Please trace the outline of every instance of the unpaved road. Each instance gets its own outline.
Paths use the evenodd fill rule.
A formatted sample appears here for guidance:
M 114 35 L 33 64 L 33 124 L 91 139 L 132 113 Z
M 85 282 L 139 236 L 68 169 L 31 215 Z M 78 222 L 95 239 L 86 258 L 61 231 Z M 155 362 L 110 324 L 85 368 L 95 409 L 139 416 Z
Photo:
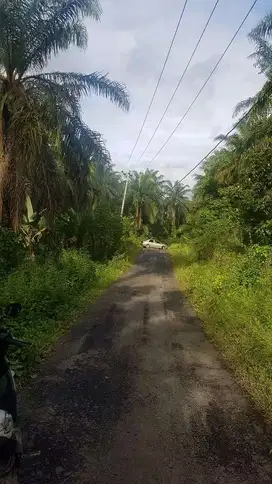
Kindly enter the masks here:
M 223 366 L 215 350 L 205 337 L 199 322 L 177 288 L 168 256 L 162 253 L 147 252 L 140 255 L 138 263 L 102 296 L 90 310 L 83 321 L 58 343 L 56 350 L 34 381 L 24 391 L 21 397 L 24 417 L 24 437 L 27 451 L 41 454 L 25 457 L 22 480 L 26 484 L 215 484 L 256 484 L 272 482 L 271 458 L 269 454 L 272 442 L 265 427 L 246 397 Z

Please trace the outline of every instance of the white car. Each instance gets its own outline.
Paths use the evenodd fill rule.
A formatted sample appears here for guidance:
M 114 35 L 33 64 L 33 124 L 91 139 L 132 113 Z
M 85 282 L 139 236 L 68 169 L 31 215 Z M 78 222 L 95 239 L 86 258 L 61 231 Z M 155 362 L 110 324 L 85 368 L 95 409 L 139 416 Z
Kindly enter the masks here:
M 156 240 L 151 238 L 147 240 L 142 243 L 143 248 L 150 249 L 148 248 L 155 249 L 165 249 L 166 247 L 166 245 L 162 243 L 154 241 Z

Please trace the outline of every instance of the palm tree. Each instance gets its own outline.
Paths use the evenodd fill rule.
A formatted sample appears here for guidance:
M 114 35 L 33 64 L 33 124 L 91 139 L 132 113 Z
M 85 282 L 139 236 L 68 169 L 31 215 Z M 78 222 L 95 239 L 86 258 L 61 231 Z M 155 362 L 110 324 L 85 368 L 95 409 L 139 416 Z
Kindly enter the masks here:
M 171 226 L 172 228 L 172 232 L 180 226 L 185 220 L 185 216 L 187 208 L 186 205 L 187 200 L 188 186 L 184 186 L 180 181 L 173 182 L 175 183 L 168 182 L 166 193 L 165 204 L 166 212 L 170 220 Z
M 249 34 L 249 39 L 255 43 L 257 49 L 255 53 L 250 56 L 256 59 L 258 63 L 258 67 L 261 67 L 261 63 L 263 66 L 262 73 L 268 69 L 270 72 L 271 66 L 268 61 L 272 59 L 272 46 L 270 42 L 269 42 L 272 37 L 272 12 L 271 12 L 265 16 Z
M 213 166 L 216 168 L 215 180 L 222 186 L 232 184 L 237 181 L 240 171 L 243 170 L 248 162 L 247 152 L 261 143 L 264 139 L 272 136 L 272 121 L 271 116 L 263 117 L 256 119 L 252 116 L 250 119 L 242 121 L 237 128 L 235 133 L 229 136 L 224 143 L 225 144 L 224 148 L 218 151 L 215 158 L 217 163 Z M 219 135 L 215 140 L 225 139 L 225 136 Z M 211 161 L 214 157 L 210 157 Z
M 158 171 L 148 169 L 144 172 L 139 173 L 135 171 L 129 174 L 130 180 L 127 201 L 128 199 L 128 205 L 132 205 L 134 207 L 135 223 L 138 231 L 141 229 L 144 217 L 148 221 L 152 223 L 156 216 L 165 187 L 165 181 L 163 176 L 158 174 Z
M 231 183 L 233 175 L 234 152 L 224 147 L 220 150 L 215 151 L 205 162 L 202 168 L 204 173 L 195 175 L 196 183 L 194 187 L 194 198 L 199 205 L 205 204 L 207 200 L 219 197 L 219 189 L 227 183 Z
M 265 73 L 266 80 L 261 90 L 256 95 L 241 102 L 237 105 L 234 112 L 234 116 L 246 111 L 254 106 L 249 118 L 251 120 L 259 120 L 260 118 L 270 116 L 272 109 L 272 46 L 271 42 L 272 36 L 272 11 L 262 20 L 259 23 L 249 34 L 249 39 L 255 44 L 256 50 L 250 57 L 255 60 L 255 66 L 259 68 L 261 73 Z
M 119 173 L 113 170 L 113 166 L 110 164 L 96 162 L 95 164 L 91 165 L 90 172 L 90 181 L 89 185 L 92 191 L 92 203 L 93 207 L 97 204 L 99 200 L 103 202 L 106 201 L 111 201 L 114 199 L 116 203 L 119 199 L 121 204 L 122 191 L 121 190 L 121 177 Z
M 256 95 L 249 98 L 238 103 L 234 111 L 234 117 L 239 115 L 244 114 L 250 109 L 251 109 L 250 115 L 246 117 L 248 122 L 254 122 L 259 121 L 265 117 L 271 116 L 272 110 L 272 72 L 267 74 L 267 78 L 262 88 L 256 94 Z
M 124 110 L 128 110 L 129 102 L 126 90 L 122 84 L 110 80 L 103 74 L 96 72 L 89 74 L 54 72 L 45 72 L 46 66 L 51 57 L 73 45 L 83 49 L 87 44 L 87 31 L 83 21 L 86 16 L 99 20 L 101 13 L 99 0 L 5 0 L 0 3 L 0 192 L 0 219 L 17 231 L 20 219 L 24 210 L 26 194 L 30 195 L 34 205 L 44 205 L 52 213 L 63 197 L 63 190 L 72 185 L 84 186 L 89 175 L 90 157 L 106 161 L 110 159 L 101 136 L 84 125 L 81 118 L 80 101 L 82 95 L 95 94 L 105 96 Z

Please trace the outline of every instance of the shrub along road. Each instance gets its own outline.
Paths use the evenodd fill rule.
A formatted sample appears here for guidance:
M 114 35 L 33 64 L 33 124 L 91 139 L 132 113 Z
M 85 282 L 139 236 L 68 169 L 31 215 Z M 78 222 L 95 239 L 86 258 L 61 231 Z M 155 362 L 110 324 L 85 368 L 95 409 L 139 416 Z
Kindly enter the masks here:
M 54 353 L 44 365 L 38 377 L 21 393 L 21 403 L 26 453 L 41 453 L 27 456 L 24 461 L 22 481 L 26 484 L 76 484 L 127 484 L 152 483 L 175 484 L 250 484 L 271 482 L 272 462 L 269 454 L 272 441 L 269 428 L 262 421 L 247 398 L 223 366 L 215 350 L 205 337 L 200 323 L 176 286 L 168 254 L 149 252 L 140 254 L 137 264 L 106 291 L 81 322 L 59 341 Z

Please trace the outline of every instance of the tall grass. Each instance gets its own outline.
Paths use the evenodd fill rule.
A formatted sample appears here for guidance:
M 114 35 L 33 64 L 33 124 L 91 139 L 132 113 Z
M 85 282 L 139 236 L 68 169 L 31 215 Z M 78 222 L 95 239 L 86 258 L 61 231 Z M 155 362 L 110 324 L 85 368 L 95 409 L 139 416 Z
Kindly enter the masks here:
M 170 246 L 176 277 L 182 290 L 186 292 L 203 323 L 206 333 L 217 346 L 243 385 L 256 403 L 265 413 L 268 417 L 272 419 L 272 269 L 270 263 L 270 249 L 254 247 L 243 254 L 237 254 L 229 252 L 216 252 L 212 259 L 200 263 L 196 260 L 193 248 L 188 245 L 176 245 Z
M 19 318 L 7 320 L 7 325 L 12 331 L 15 336 L 29 341 L 31 345 L 12 353 L 12 363 L 17 375 L 22 378 L 28 376 L 45 355 L 49 352 L 59 336 L 70 326 L 75 322 L 76 318 L 90 303 L 94 301 L 105 288 L 115 280 L 130 266 L 131 262 L 126 255 L 114 258 L 109 262 L 102 264 L 91 261 L 88 255 L 82 252 L 74 250 L 61 252 L 58 262 L 52 259 L 41 263 L 25 261 L 5 279 L 0 282 L 0 306 L 15 302 L 21 303 L 23 309 Z

